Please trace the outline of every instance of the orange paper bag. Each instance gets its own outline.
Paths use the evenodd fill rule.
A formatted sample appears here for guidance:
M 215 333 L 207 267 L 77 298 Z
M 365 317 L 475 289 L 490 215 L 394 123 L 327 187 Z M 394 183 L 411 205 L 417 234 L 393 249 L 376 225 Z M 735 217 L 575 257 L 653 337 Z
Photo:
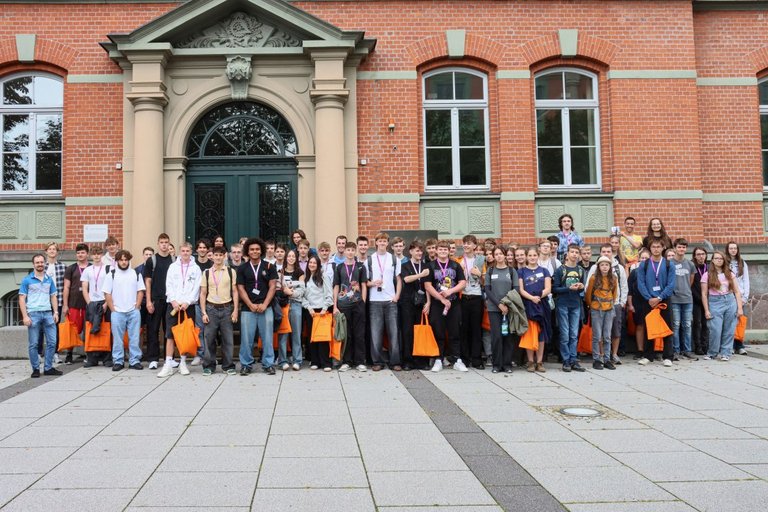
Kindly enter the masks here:
M 199 328 L 196 328 L 193 319 L 188 316 L 184 310 L 179 310 L 179 321 L 177 325 L 171 327 L 175 344 L 180 355 L 196 355 L 199 344 Z
M 627 334 L 630 336 L 635 336 L 636 332 L 636 325 L 634 319 L 634 313 L 630 312 L 627 312 Z
M 310 342 L 328 342 L 332 340 L 332 314 L 328 313 L 323 314 L 317 314 L 312 319 L 312 328 Z
M 439 357 L 439 349 L 432 328 L 429 324 L 426 314 L 422 313 L 421 324 L 414 324 L 414 335 L 412 356 L 434 357 Z
M 592 354 L 592 337 L 593 331 L 591 325 L 591 319 L 588 318 L 588 320 L 586 324 L 582 326 L 581 332 L 579 334 L 577 348 L 577 352 L 580 353 Z
M 664 348 L 664 338 L 656 338 L 654 341 L 654 351 L 657 352 L 663 352 Z
M 524 335 L 520 339 L 520 348 L 525 349 L 534 350 L 534 351 L 538 350 L 539 344 L 539 340 L 540 330 L 539 323 L 528 319 L 528 329 Z
M 289 317 L 290 303 L 282 308 L 282 319 L 280 324 L 276 330 L 276 334 L 284 334 L 293 332 L 291 326 Z
M 490 326 L 490 322 L 488 313 L 487 308 L 483 308 L 483 315 L 481 323 L 481 327 L 483 330 L 490 331 L 491 327 Z
M 100 331 L 95 334 L 91 334 L 92 323 L 86 322 L 85 333 L 86 331 L 85 351 L 88 352 L 98 351 L 105 352 L 112 352 L 111 333 L 111 323 L 103 321 L 101 324 Z
M 661 303 L 652 309 L 652 310 L 645 318 L 647 339 L 652 340 L 650 339 L 663 338 L 672 335 L 672 331 L 661 316 L 661 311 L 667 308 L 667 304 Z
M 747 315 L 740 315 L 738 319 L 734 335 L 734 339 L 738 341 L 744 341 L 745 337 L 745 333 L 747 324 Z
M 70 350 L 75 347 L 83 346 L 83 343 L 78 335 L 77 328 L 75 324 L 68 319 L 65 319 L 65 321 L 58 324 L 59 342 L 59 351 Z

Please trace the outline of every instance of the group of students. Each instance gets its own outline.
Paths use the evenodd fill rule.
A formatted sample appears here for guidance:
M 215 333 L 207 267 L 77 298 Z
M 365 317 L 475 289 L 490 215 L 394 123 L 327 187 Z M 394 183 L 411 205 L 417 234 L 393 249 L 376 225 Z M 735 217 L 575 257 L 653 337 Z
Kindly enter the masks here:
M 337 236 L 334 254 L 326 241 L 313 248 L 300 229 L 292 233 L 290 246 L 250 237 L 228 247 L 221 236 L 199 240 L 195 249 L 187 242 L 180 244 L 178 258 L 167 234 L 160 234 L 156 251 L 148 246 L 143 252 L 144 262 L 132 270 L 130 252 L 118 249 L 118 241 L 111 237 L 105 243 L 106 254 L 100 247 L 89 248 L 78 243 L 75 264 L 66 267 L 58 261 L 55 243 L 33 259 L 34 269 L 21 284 L 19 303 L 25 325 L 29 326 L 29 351 L 34 377 L 38 375 L 43 335 L 47 343 L 44 374 L 60 374 L 54 367 L 56 323 L 66 318 L 81 332 L 98 333 L 102 321 L 110 322 L 113 340 L 121 340 L 127 331 L 129 367 L 139 370 L 146 359 L 150 369 L 159 369 L 161 333 L 165 343 L 165 360 L 157 376 L 189 375 L 187 356 L 209 376 L 219 366 L 227 374 L 237 374 L 234 352 L 235 333 L 239 331 L 239 373 L 246 376 L 255 368 L 254 346 L 259 339 L 262 371 L 274 376 L 275 369 L 300 371 L 307 353 L 311 369 L 348 371 L 432 369 L 435 373 L 449 366 L 459 371 L 490 365 L 493 372 L 509 372 L 523 363 L 529 372 L 543 372 L 547 348 L 557 355 L 565 372 L 586 370 L 580 365 L 576 342 L 586 322 L 592 327 L 592 369 L 615 369 L 624 354 L 623 336 L 634 323 L 638 363 L 645 365 L 656 359 L 656 341 L 645 339 L 644 318 L 656 308 L 674 333 L 664 339 L 662 357 L 665 367 L 680 358 L 729 359 L 734 350 L 734 329 L 749 295 L 748 269 L 735 242 L 728 243 L 725 253 L 715 251 L 710 261 L 704 247 L 695 247 L 692 260 L 685 259 L 688 243 L 682 238 L 671 241 L 660 219 L 651 219 L 645 238 L 634 233 L 635 219 L 627 216 L 623 229 L 615 227 L 594 264 L 591 251 L 576 231 L 570 214 L 559 217 L 560 232 L 527 249 L 467 235 L 462 240 L 463 253 L 458 257 L 453 240 L 405 241 L 382 232 L 374 236 L 374 250 L 369 254 L 369 240 L 362 235 L 354 241 Z M 344 352 L 332 359 L 329 342 L 311 341 L 312 326 L 320 314 L 343 315 L 347 328 Z M 200 329 L 199 349 L 174 360 L 173 326 L 189 316 Z M 426 322 L 432 327 L 440 355 L 432 358 L 413 356 L 414 325 Z M 103 363 L 117 371 L 124 368 L 123 343 L 113 343 L 113 352 L 86 352 L 86 368 Z M 142 352 L 139 333 L 142 326 L 146 329 L 146 355 Z M 520 339 L 535 338 L 535 343 L 521 350 Z M 742 344 L 735 346 L 737 353 L 747 353 Z M 286 323 L 290 332 L 275 333 Z

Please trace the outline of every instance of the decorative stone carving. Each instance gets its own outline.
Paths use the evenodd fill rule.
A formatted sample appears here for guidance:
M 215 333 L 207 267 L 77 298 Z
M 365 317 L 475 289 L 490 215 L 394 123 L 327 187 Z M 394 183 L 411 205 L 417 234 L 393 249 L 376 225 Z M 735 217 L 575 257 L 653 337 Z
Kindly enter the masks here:
M 176 48 L 250 48 L 271 47 L 275 48 L 292 47 L 300 47 L 303 39 L 298 35 L 277 27 L 266 24 L 256 16 L 243 12 L 235 12 L 220 22 L 210 27 L 195 33 L 175 44 Z
M 35 237 L 39 239 L 42 238 L 46 239 L 51 238 L 55 239 L 59 238 L 63 238 L 62 227 L 62 212 L 36 212 L 35 231 Z
M 424 207 L 424 229 L 431 230 L 436 230 L 440 234 L 446 234 L 451 233 L 451 207 Z
M 248 96 L 248 86 L 251 75 L 251 60 L 250 56 L 246 57 L 237 55 L 239 56 L 228 57 L 227 62 L 226 75 L 230 81 L 232 100 L 245 100 Z
M 0 213 L 0 239 L 12 239 L 18 237 L 18 212 L 12 211 L 14 212 L 4 212 Z
M 565 207 L 562 205 L 542 205 L 538 207 L 539 232 L 544 233 L 555 233 L 559 230 L 558 223 L 558 219 L 561 214 L 565 213 Z
M 600 205 L 592 205 L 588 206 L 582 206 L 581 210 L 582 224 L 582 232 L 597 232 L 603 234 L 608 234 L 609 230 L 608 221 L 608 210 L 606 206 Z
M 468 220 L 468 233 L 477 234 L 488 235 L 492 234 L 496 231 L 495 226 L 495 220 L 498 216 L 493 206 L 467 206 Z

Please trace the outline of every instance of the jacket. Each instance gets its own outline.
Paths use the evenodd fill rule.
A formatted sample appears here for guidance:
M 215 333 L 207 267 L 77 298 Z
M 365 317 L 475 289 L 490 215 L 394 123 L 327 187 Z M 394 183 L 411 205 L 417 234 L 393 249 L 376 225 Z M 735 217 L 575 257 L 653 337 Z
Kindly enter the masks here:
M 511 332 L 521 336 L 528 330 L 528 324 L 527 317 L 525 313 L 525 307 L 521 296 L 517 290 L 513 289 L 503 298 L 502 298 L 500 302 L 509 308 L 508 320 L 510 333 Z
M 189 265 L 182 277 L 182 260 L 179 258 L 171 264 L 168 270 L 166 278 L 166 297 L 168 304 L 175 300 L 178 303 L 197 304 L 199 299 L 200 288 L 202 277 L 202 272 L 199 266 L 195 263 L 194 259 L 190 259 Z

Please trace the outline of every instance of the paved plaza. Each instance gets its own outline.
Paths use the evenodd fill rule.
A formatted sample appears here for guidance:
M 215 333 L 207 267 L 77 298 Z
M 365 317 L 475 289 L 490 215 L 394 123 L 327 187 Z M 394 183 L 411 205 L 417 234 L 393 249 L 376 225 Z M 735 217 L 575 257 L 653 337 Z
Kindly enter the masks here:
M 643 368 L 628 359 L 618 370 L 563 374 L 553 362 L 544 375 L 517 371 L 510 375 L 480 371 L 328 373 L 307 370 L 266 375 L 203 377 L 198 366 L 191 375 L 157 379 L 156 372 L 63 366 L 64 377 L 29 380 L 27 361 L 0 361 L 0 503 L 3 511 L 55 511 L 288 510 L 407 511 L 430 512 L 499 510 L 605 512 L 765 511 L 768 500 L 768 347 L 753 347 L 749 356 L 737 356 L 729 362 L 710 361 L 682 362 L 667 370 L 659 363 Z M 589 406 L 603 413 L 598 419 L 567 418 L 558 411 L 565 406 Z

